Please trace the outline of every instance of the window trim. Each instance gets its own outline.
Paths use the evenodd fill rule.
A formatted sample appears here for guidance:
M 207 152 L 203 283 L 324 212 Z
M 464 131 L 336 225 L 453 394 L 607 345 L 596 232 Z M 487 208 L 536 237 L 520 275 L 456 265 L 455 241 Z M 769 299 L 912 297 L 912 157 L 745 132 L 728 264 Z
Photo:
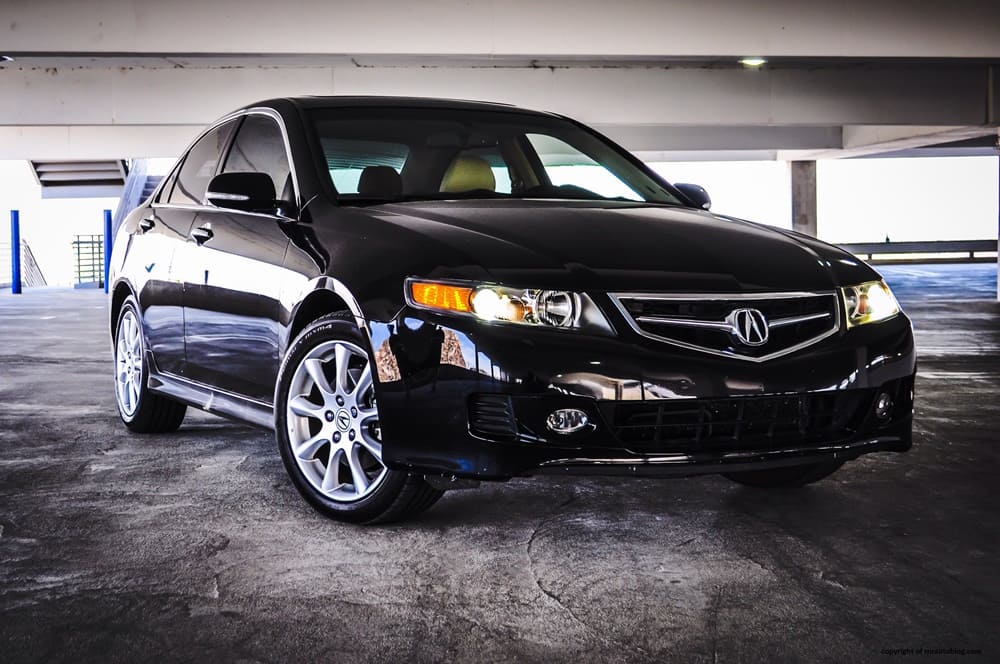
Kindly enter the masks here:
M 163 186 L 178 169 L 182 168 L 192 148 L 207 135 L 227 122 L 239 120 L 222 150 L 212 177 L 218 175 L 224 163 L 228 158 L 235 138 L 242 125 L 242 120 L 251 115 L 264 115 L 273 119 L 280 129 L 292 180 L 296 209 L 301 209 L 301 192 L 287 131 L 283 118 L 275 109 L 264 107 L 254 107 L 238 110 L 220 118 L 203 130 L 184 150 L 174 167 L 160 184 L 153 198 L 152 208 L 165 208 L 204 211 L 217 211 L 226 209 L 203 202 L 198 204 L 164 202 L 160 200 Z M 270 218 L 286 219 L 280 216 L 260 213 L 246 212 L 248 214 Z

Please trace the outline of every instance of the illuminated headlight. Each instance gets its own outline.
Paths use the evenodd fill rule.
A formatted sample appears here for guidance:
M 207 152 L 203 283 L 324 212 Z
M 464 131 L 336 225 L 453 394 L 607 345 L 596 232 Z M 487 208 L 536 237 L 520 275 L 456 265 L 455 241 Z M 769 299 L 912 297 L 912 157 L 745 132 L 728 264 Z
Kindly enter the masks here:
M 613 335 L 613 330 L 597 306 L 586 294 L 567 291 L 515 288 L 490 284 L 427 281 L 409 278 L 406 283 L 405 294 L 408 303 L 418 308 L 447 313 L 473 316 L 483 321 L 520 324 L 539 327 L 583 330 L 591 333 Z
M 864 324 L 876 322 L 888 319 L 899 313 L 900 308 L 888 285 L 883 281 L 873 281 L 854 286 L 841 288 L 845 307 L 847 326 L 849 328 Z

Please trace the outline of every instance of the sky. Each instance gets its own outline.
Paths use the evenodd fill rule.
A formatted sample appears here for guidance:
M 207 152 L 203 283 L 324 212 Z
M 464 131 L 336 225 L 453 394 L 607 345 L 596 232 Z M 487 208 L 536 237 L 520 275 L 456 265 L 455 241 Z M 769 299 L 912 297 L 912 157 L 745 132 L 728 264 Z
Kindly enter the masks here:
M 997 239 L 1000 195 L 1000 164 L 996 157 L 952 157 L 831 160 L 817 163 L 818 230 L 820 239 L 833 242 L 868 242 L 885 240 L 986 239 Z M 104 209 L 115 209 L 118 199 L 41 199 L 39 187 L 26 161 L 0 161 L 0 243 L 9 242 L 9 209 L 20 209 L 22 238 L 28 242 L 49 285 L 73 285 L 72 240 L 75 235 L 102 234 Z M 672 182 L 692 182 L 706 187 L 714 203 L 711 210 L 784 228 L 791 228 L 789 169 L 786 162 L 747 161 L 743 162 L 707 162 L 653 163 L 649 165 Z M 170 163 L 158 159 L 157 168 L 166 170 Z

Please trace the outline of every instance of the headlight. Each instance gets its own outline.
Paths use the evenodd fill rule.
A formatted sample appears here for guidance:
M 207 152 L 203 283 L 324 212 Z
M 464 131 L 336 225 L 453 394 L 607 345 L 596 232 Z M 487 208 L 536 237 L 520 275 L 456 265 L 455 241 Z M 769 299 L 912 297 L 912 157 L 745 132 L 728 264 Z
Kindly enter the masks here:
M 483 321 L 519 324 L 550 328 L 580 330 L 595 334 L 614 335 L 613 330 L 605 317 L 590 297 L 582 293 L 554 290 L 514 288 L 490 284 L 427 281 L 418 279 L 407 279 L 404 292 L 408 303 L 417 308 L 453 314 L 473 316 Z
M 899 314 L 900 308 L 888 285 L 883 281 L 872 281 L 855 286 L 840 288 L 845 306 L 847 326 L 849 328 L 864 324 L 885 320 Z

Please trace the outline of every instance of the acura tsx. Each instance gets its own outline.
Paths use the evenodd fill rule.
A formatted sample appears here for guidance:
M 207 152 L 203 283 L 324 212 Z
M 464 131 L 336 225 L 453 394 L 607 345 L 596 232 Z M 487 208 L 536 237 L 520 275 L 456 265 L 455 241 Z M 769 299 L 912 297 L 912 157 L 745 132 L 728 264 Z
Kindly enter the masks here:
M 910 448 L 915 359 L 910 323 L 879 273 L 848 253 L 805 235 L 711 213 L 709 195 L 697 185 L 668 183 L 629 153 L 594 131 L 568 118 L 498 104 L 389 97 L 307 97 L 262 101 L 221 118 L 195 140 L 148 200 L 130 214 L 117 233 L 111 264 L 111 323 L 118 411 L 127 428 L 143 434 L 176 430 L 189 405 L 274 431 L 281 458 L 295 488 L 321 514 L 366 524 L 407 518 L 431 506 L 446 489 L 540 473 L 672 476 L 718 473 L 745 485 L 764 488 L 797 487 L 819 480 L 861 454 Z

